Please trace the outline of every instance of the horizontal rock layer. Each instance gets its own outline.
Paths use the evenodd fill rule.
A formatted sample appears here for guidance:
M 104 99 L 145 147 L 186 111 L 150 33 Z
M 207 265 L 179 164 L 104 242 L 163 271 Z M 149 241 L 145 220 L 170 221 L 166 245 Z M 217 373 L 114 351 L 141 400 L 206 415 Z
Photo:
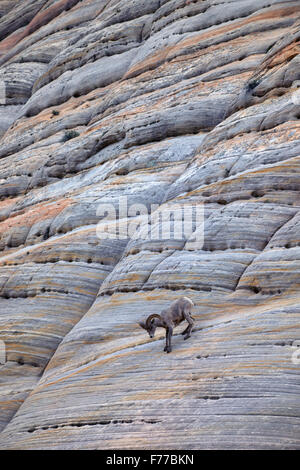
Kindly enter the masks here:
M 6 362 L 1 366 L 0 410 L 0 449 L 295 449 L 300 447 L 299 370 L 297 351 L 299 345 L 300 281 L 299 197 L 300 183 L 300 74 L 300 10 L 299 1 L 261 0 L 127 0 L 53 0 L 0 2 L 0 172 L 0 338 L 6 346 Z M 194 301 L 195 328 L 189 341 L 183 341 L 180 327 L 174 331 L 172 354 L 163 353 L 165 331 L 159 330 L 153 340 L 137 324 L 146 315 L 159 312 L 182 294 Z M 167 216 L 177 218 L 179 206 L 189 220 L 192 232 L 180 237 Z M 117 234 L 114 215 L 121 219 Z

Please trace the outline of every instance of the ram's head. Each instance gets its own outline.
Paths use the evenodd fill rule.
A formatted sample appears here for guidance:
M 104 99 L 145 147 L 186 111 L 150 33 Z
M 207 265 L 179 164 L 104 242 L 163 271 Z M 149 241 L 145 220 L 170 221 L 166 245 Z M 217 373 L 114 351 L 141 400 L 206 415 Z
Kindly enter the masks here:
M 152 314 L 145 320 L 147 321 L 143 321 L 139 322 L 139 325 L 149 333 L 150 338 L 153 338 L 155 333 L 156 328 L 161 325 L 162 320 L 161 316 L 157 314 Z

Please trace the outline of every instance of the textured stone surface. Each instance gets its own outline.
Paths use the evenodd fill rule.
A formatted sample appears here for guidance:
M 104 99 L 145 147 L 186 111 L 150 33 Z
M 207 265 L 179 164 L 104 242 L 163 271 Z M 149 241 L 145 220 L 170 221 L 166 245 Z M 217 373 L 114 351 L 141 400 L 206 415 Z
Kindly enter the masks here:
M 6 98 L 0 109 L 0 338 L 6 345 L 6 363 L 0 366 L 0 449 L 296 449 L 300 448 L 299 365 L 291 360 L 300 339 L 300 195 L 300 67 L 300 7 L 298 1 L 262 0 L 127 0 L 40 0 L 0 1 L 0 81 L 5 84 Z M 120 198 L 126 197 L 129 208 L 136 203 L 166 211 L 178 206 L 204 205 L 204 241 L 197 247 L 190 239 L 129 237 L 101 239 L 96 235 L 102 226 L 111 234 L 114 229 L 113 219 L 98 225 L 100 204 L 112 203 L 118 211 Z M 136 323 L 148 314 L 157 313 L 182 294 L 194 301 L 196 325 L 189 341 L 183 341 L 180 327 L 174 331 L 172 354 L 163 353 L 164 332 L 159 330 L 152 341 Z M 139 224 L 140 235 L 151 228 L 164 230 L 166 222 L 158 219 L 153 224 L 135 210 L 122 216 L 121 229 L 128 223 Z M 78 137 L 65 140 L 66 131 L 75 130 Z

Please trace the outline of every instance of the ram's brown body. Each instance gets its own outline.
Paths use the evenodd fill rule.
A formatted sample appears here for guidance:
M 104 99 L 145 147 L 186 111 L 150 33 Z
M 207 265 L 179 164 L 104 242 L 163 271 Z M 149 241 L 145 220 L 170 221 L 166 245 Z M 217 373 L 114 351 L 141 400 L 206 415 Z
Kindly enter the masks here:
M 172 303 L 169 308 L 162 310 L 160 314 L 153 314 L 148 317 L 145 322 L 139 322 L 140 326 L 148 331 L 150 337 L 152 338 L 154 334 L 157 327 L 162 327 L 166 329 L 166 345 L 164 349 L 168 353 L 172 351 L 171 344 L 171 337 L 173 332 L 173 328 L 180 324 L 181 322 L 185 320 L 188 322 L 188 327 L 181 333 L 185 335 L 184 339 L 189 338 L 191 333 L 194 322 L 191 315 L 191 311 L 194 305 L 190 299 L 186 297 L 181 297 Z
M 167 326 L 171 326 L 175 327 L 181 323 L 182 321 L 186 320 L 186 315 L 191 313 L 191 310 L 194 304 L 188 297 L 182 297 L 172 303 L 170 307 L 161 311 L 160 315 L 163 321 Z

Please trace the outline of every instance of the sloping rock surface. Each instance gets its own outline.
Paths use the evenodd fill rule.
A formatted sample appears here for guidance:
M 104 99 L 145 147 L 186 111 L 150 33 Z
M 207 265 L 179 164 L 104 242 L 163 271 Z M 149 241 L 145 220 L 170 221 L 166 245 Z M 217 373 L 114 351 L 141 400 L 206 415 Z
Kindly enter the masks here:
M 6 362 L 0 368 L 0 449 L 295 449 L 300 447 L 299 366 L 300 322 L 300 1 L 260 0 L 6 0 L 0 2 L 0 219 L 0 338 L 6 346 Z M 114 219 L 101 222 L 102 208 L 114 207 L 121 219 L 120 230 L 132 223 L 141 233 L 168 228 L 166 220 L 158 218 L 153 223 L 141 213 L 141 204 L 154 214 L 180 207 L 204 207 L 204 238 L 200 244 L 172 235 L 151 237 L 99 236 L 99 232 L 114 234 Z M 159 312 L 182 294 L 193 299 L 196 324 L 190 340 L 183 341 L 180 327 L 174 331 L 172 354 L 163 353 L 164 332 L 159 330 L 153 340 L 136 323 L 148 314 Z M 129 212 L 120 210 L 120 201 L 126 201 Z M 202 228 L 191 219 L 196 234 Z

